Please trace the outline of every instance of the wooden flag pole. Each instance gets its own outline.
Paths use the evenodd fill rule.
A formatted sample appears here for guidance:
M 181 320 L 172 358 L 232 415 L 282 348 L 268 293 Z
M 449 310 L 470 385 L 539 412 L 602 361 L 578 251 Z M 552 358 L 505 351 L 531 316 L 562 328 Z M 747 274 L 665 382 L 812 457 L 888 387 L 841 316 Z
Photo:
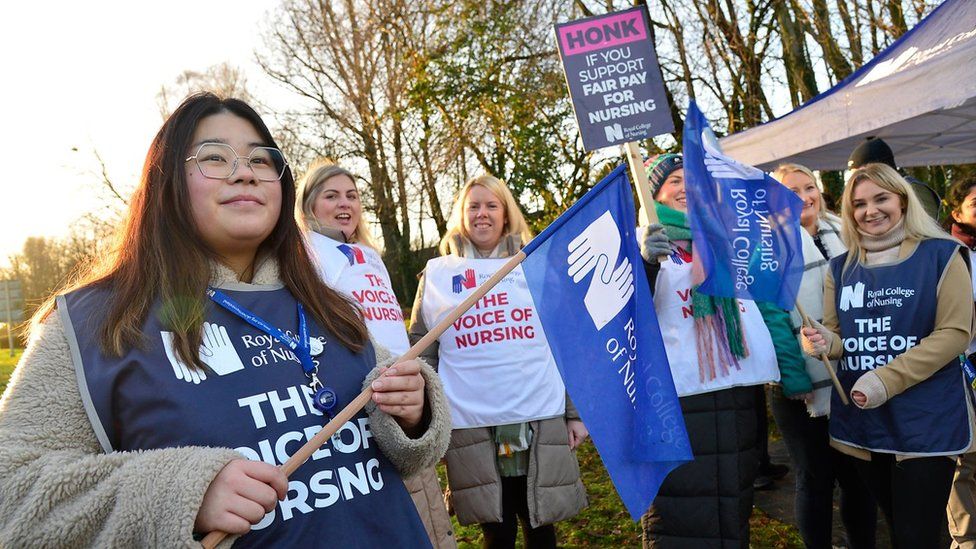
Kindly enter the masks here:
M 641 211 L 643 215 L 639 217 L 639 224 L 643 224 L 648 225 L 654 223 L 659 223 L 659 219 L 657 215 L 654 201 L 643 160 L 638 144 L 632 141 L 624 144 L 623 146 L 628 162 L 630 168 L 631 178 L 637 188 Z M 659 256 L 657 261 L 662 262 L 667 261 L 667 256 Z
M 645 218 L 640 220 L 641 223 L 658 223 L 659 219 L 656 213 L 655 205 L 649 182 L 641 153 L 637 142 L 628 142 L 623 145 L 630 169 L 631 177 L 638 191 L 638 196 L 642 212 Z
M 830 376 L 835 389 L 844 405 L 849 405 L 849 401 L 834 371 L 826 354 L 827 353 L 821 353 L 820 357 L 825 368 Z M 796 308 L 801 317 L 803 325 L 812 328 L 814 327 L 799 303 L 796 303 Z
M 526 254 L 520 251 L 513 256 L 496 272 L 426 334 L 397 360 L 402 361 L 415 359 L 449 327 L 462 315 L 486 294 L 526 258 Z M 369 386 L 346 406 L 312 438 L 298 450 L 280 467 L 286 476 L 290 476 L 297 469 L 334 434 L 369 402 L 374 392 Z M 216 547 L 228 534 L 220 531 L 212 531 L 202 541 L 203 546 L 208 549 Z

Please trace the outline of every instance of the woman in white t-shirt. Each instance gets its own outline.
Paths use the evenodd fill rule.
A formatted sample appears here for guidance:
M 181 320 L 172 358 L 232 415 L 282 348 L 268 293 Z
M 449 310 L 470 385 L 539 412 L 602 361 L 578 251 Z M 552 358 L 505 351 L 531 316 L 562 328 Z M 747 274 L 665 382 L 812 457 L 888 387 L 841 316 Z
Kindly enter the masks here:
M 403 314 L 393 290 L 390 277 L 362 214 L 362 206 L 355 176 L 344 168 L 323 159 L 311 164 L 299 185 L 298 218 L 308 228 L 307 239 L 323 280 L 329 285 L 352 299 L 361 311 L 371 337 L 395 356 L 402 355 L 409 347 Z M 432 466 L 404 480 L 435 548 L 456 547 L 451 522 L 443 503 L 436 471 Z
M 500 281 L 466 313 L 456 321 L 421 356 L 439 371 L 450 403 L 453 425 L 451 445 L 445 455 L 451 503 L 460 525 L 479 524 L 484 536 L 482 546 L 489 549 L 514 548 L 520 522 L 527 549 L 555 548 L 557 543 L 555 523 L 573 517 L 587 504 L 574 450 L 589 434 L 566 395 L 542 329 L 533 310 L 535 306 L 520 266 Z M 440 243 L 441 256 L 428 261 L 415 299 L 410 328 L 411 340 L 418 341 L 533 237 L 507 184 L 492 176 L 483 174 L 468 181 L 458 190 L 446 233 Z

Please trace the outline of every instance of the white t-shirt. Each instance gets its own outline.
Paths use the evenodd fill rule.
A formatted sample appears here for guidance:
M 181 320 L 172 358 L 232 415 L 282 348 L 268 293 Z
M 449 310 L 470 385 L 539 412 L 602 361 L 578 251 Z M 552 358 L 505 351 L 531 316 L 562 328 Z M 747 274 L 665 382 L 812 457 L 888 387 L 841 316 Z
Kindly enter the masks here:
M 341 242 L 314 232 L 308 236 L 322 278 L 329 286 L 354 299 L 362 311 L 368 330 L 379 343 L 389 349 L 394 356 L 402 355 L 410 348 L 402 310 L 393 292 L 389 274 L 378 253 L 372 247 Z
M 439 338 L 439 373 L 450 403 L 454 429 L 512 424 L 561 416 L 565 413 L 565 388 L 552 355 L 521 267 L 517 267 L 445 331 Z M 472 293 L 477 286 L 496 272 L 508 259 L 466 259 L 455 256 L 445 256 L 430 260 L 426 266 L 421 313 L 428 329 L 434 327 Z

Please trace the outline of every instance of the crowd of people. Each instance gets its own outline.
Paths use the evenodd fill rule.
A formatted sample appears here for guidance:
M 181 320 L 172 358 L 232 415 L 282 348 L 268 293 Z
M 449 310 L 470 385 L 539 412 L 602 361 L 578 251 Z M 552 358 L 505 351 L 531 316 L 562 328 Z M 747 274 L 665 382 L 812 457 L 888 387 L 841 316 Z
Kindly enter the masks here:
M 891 149 L 877 138 L 854 150 L 838 216 L 828 210 L 815 173 L 800 164 L 782 164 L 771 174 L 804 202 L 800 221 L 805 267 L 795 308 L 789 314 L 772 304 L 736 299 L 738 307 L 721 306 L 714 298 L 699 298 L 688 281 L 676 286 L 673 273 L 693 270 L 681 156 L 664 154 L 646 163 L 660 223 L 646 228 L 641 249 L 696 460 L 672 471 L 642 522 L 645 547 L 747 547 L 755 477 L 763 465 L 766 405 L 761 392 L 747 389 L 764 384 L 770 407 L 795 469 L 795 520 L 806 548 L 833 547 L 832 517 L 835 487 L 839 488 L 841 518 L 848 548 L 877 547 L 877 509 L 884 516 L 894 548 L 934 548 L 947 546 L 946 524 L 954 547 L 973 547 L 974 470 L 972 374 L 967 359 L 972 350 L 974 293 L 968 254 L 976 243 L 976 178 L 954 182 L 948 194 L 949 219 L 946 231 L 937 224 L 941 201 L 929 186 L 898 173 Z M 692 323 L 674 313 L 684 295 L 691 295 L 695 319 L 716 313 L 720 322 Z M 851 402 L 846 405 L 832 386 L 825 362 L 828 358 Z M 680 341 L 697 341 L 697 357 L 682 351 Z M 713 330 L 709 336 L 681 337 L 681 330 Z M 719 357 L 725 368 L 712 368 L 702 359 Z M 772 372 L 747 363 L 757 356 Z
M 449 511 L 461 525 L 478 524 L 486 547 L 515 547 L 520 527 L 526 548 L 557 547 L 556 523 L 576 516 L 588 503 L 574 451 L 589 433 L 568 396 L 537 318 L 524 276 L 518 268 L 475 304 L 473 314 L 450 323 L 415 361 L 398 358 L 442 323 L 474 286 L 486 279 L 533 237 L 507 184 L 491 175 L 475 176 L 458 190 L 440 253 L 425 266 L 408 320 L 365 218 L 355 173 L 324 159 L 304 168 L 299 183 L 264 122 L 247 103 L 210 94 L 191 95 L 164 123 L 152 143 L 125 223 L 111 252 L 50 298 L 33 319 L 30 343 L 0 404 L 0 546 L 189 546 L 215 530 L 230 534 L 222 546 L 457 547 Z M 783 164 L 771 174 L 804 202 L 800 220 L 805 269 L 793 311 L 762 302 L 705 295 L 694 284 L 695 259 L 681 154 L 660 154 L 645 163 L 660 222 L 641 229 L 640 249 L 694 458 L 670 473 L 641 522 L 644 547 L 748 547 L 754 490 L 776 474 L 765 447 L 767 404 L 786 444 L 795 474 L 795 521 L 807 548 L 831 548 L 835 487 L 848 548 L 876 548 L 878 508 L 896 548 L 939 548 L 947 524 L 956 547 L 976 547 L 976 463 L 973 430 L 973 278 L 968 253 L 976 248 L 976 178 L 954 182 L 948 193 L 945 230 L 936 223 L 942 202 L 928 186 L 900 175 L 888 146 L 876 139 L 855 150 L 839 213 L 830 212 L 815 173 L 799 164 Z M 289 477 L 279 467 L 367 387 L 371 400 Z M 850 404 L 835 391 L 827 367 L 833 368 Z M 519 313 L 525 321 L 517 333 L 502 324 Z M 446 495 L 434 466 L 446 462 Z

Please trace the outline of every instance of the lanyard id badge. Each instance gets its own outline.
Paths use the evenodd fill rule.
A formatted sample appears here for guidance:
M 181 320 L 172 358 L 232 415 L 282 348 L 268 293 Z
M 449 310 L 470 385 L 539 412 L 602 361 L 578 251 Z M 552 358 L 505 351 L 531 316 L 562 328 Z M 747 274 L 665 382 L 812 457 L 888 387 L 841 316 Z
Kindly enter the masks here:
M 965 354 L 960 354 L 959 357 L 960 364 L 968 383 L 973 390 L 976 390 L 976 368 Z
M 312 357 L 321 355 L 324 351 L 324 346 L 321 341 L 309 337 L 306 317 L 303 306 L 297 303 L 298 329 L 298 339 L 294 338 L 244 307 L 222 292 L 209 286 L 206 294 L 215 303 L 276 340 L 291 350 L 297 357 L 309 382 L 309 388 L 313 391 L 312 403 L 314 407 L 331 418 L 338 401 L 337 395 L 334 389 L 323 384 L 317 374 L 319 370 Z

